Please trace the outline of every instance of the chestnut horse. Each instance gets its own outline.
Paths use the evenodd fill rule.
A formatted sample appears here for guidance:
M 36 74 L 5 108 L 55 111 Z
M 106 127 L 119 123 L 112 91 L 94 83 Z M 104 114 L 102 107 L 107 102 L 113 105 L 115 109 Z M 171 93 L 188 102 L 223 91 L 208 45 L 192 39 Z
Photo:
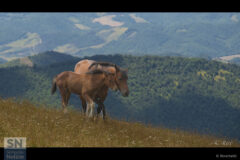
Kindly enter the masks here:
M 87 108 L 86 115 L 93 116 L 94 108 L 94 104 L 97 100 L 97 95 L 99 95 L 102 91 L 109 87 L 110 88 L 114 90 L 118 89 L 117 88 L 114 77 L 114 74 L 110 73 L 106 71 L 99 70 L 96 70 L 88 72 L 85 74 L 77 74 L 73 72 L 70 71 L 66 71 L 59 74 L 53 79 L 52 88 L 52 92 L 50 93 L 54 94 L 58 86 L 62 99 L 62 106 L 65 114 L 67 112 L 66 107 L 68 103 L 71 93 L 73 93 L 79 95 L 84 102 L 87 102 Z M 90 114 L 89 112 L 90 109 Z
M 75 65 L 74 72 L 80 74 L 84 73 L 98 69 L 99 70 L 106 71 L 115 75 L 115 82 L 118 88 L 117 88 L 121 93 L 124 97 L 127 97 L 129 95 L 129 91 L 127 83 L 128 77 L 128 71 L 127 69 L 123 69 L 119 67 L 115 64 L 107 62 L 98 62 L 91 60 L 86 59 L 80 61 Z M 104 102 L 107 96 L 108 90 L 108 88 L 105 88 L 100 94 L 100 91 L 98 96 L 97 94 L 97 99 L 96 103 L 98 104 L 97 113 L 99 114 L 101 111 L 102 109 L 103 115 L 103 120 L 106 114 L 105 109 Z M 80 98 L 82 102 L 83 111 L 85 112 L 86 110 L 86 103 L 80 96 Z

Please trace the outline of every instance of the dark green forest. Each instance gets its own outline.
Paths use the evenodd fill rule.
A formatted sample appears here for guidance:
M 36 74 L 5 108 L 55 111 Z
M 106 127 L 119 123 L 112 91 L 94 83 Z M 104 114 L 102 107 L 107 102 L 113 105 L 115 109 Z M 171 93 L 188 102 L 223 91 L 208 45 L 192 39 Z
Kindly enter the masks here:
M 189 130 L 195 132 L 212 134 L 215 135 L 240 139 L 240 126 L 239 122 L 240 116 L 240 66 L 197 58 L 170 57 L 164 56 L 141 56 L 119 55 L 96 55 L 98 56 L 84 57 L 84 58 L 115 63 L 121 67 L 128 68 L 129 72 L 128 74 L 129 78 L 128 83 L 130 91 L 129 97 L 122 97 L 120 93 L 110 91 L 105 104 L 108 116 L 131 121 L 138 121 L 153 125 L 171 128 Z M 45 105 L 49 107 L 54 107 L 61 108 L 61 99 L 58 91 L 54 96 L 50 94 L 52 78 L 56 75 L 63 71 L 69 70 L 73 71 L 75 64 L 82 58 L 70 57 L 67 58 L 60 54 L 55 53 L 52 57 L 46 55 L 51 53 L 51 52 L 28 57 L 34 63 L 33 67 L 12 64 L 8 66 L 0 67 L 0 97 L 5 98 L 11 97 L 16 99 L 17 101 L 26 99 L 38 105 Z M 81 104 L 78 96 L 72 95 L 70 99 L 70 106 L 80 110 Z M 53 60 L 49 62 L 49 59 L 58 59 L 57 61 Z

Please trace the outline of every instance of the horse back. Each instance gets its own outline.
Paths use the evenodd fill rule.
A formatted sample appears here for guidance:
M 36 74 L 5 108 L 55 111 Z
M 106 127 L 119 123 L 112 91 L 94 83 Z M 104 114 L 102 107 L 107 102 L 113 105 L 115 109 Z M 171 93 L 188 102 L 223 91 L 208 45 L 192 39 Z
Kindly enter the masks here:
M 89 69 L 89 66 L 94 62 L 96 61 L 86 59 L 84 60 L 79 61 L 79 62 L 75 65 L 74 72 L 80 74 L 86 73 L 90 71 L 98 69 L 100 70 L 104 70 L 114 74 L 115 72 L 116 74 L 116 70 L 115 67 L 111 66 L 107 66 L 95 65 Z
M 75 65 L 74 72 L 80 74 L 81 74 L 85 73 L 89 71 L 88 68 L 93 62 L 94 62 L 96 61 L 85 59 L 80 61 Z
M 77 74 L 71 71 L 65 71 L 63 72 L 62 72 L 56 76 L 56 81 L 58 85 L 66 85 L 70 81 L 76 77 L 77 76 L 73 74 Z

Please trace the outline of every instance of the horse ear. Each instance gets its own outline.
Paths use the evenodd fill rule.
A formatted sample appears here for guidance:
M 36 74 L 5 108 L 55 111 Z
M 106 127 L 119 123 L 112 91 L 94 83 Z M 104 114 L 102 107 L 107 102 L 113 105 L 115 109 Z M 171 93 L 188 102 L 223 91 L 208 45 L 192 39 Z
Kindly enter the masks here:
M 116 72 L 119 72 L 121 70 L 119 68 L 115 63 L 114 66 L 116 70 Z

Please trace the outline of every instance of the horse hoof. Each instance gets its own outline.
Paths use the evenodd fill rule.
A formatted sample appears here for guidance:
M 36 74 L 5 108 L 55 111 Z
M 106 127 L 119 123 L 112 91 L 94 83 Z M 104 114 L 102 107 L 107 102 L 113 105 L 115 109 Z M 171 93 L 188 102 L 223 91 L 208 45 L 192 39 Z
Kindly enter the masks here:
M 66 110 L 68 109 L 65 109 L 63 111 L 65 115 L 68 111 Z

